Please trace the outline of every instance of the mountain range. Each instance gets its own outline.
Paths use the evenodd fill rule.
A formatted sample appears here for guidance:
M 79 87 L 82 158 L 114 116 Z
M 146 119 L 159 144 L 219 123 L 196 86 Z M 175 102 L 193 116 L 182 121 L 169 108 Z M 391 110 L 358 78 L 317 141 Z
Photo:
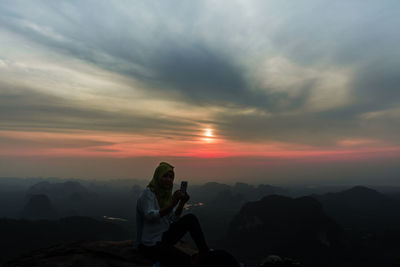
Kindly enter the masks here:
M 399 259 L 400 219 L 398 213 L 400 206 L 400 199 L 398 191 L 392 190 L 386 194 L 365 186 L 357 186 L 341 190 L 338 186 L 331 192 L 327 192 L 328 188 L 316 189 L 314 194 L 298 196 L 305 192 L 310 192 L 310 188 L 301 188 L 297 191 L 288 188 L 265 185 L 256 186 L 240 183 L 229 185 L 218 183 L 189 186 L 188 191 L 191 196 L 186 212 L 197 214 L 210 247 L 227 249 L 249 267 L 259 266 L 260 260 L 271 254 L 277 254 L 283 258 L 292 258 L 308 266 L 391 266 Z M 43 181 L 27 186 L 16 184 L 8 187 L 6 183 L 0 189 L 0 216 L 9 218 L 0 219 L 1 236 L 0 259 L 5 259 L 33 249 L 55 245 L 59 242 L 67 242 L 79 240 L 123 240 L 135 238 L 135 204 L 143 189 L 143 185 L 133 184 L 129 186 L 110 187 L 106 184 L 97 184 L 62 181 Z M 183 241 L 193 247 L 189 237 L 185 237 Z

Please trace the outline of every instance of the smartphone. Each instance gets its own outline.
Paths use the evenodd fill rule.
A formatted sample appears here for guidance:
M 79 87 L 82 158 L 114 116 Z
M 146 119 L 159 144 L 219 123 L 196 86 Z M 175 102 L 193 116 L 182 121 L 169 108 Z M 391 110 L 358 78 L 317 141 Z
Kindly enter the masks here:
M 183 181 L 182 180 L 180 189 L 182 193 L 186 193 L 188 182 L 187 181 Z

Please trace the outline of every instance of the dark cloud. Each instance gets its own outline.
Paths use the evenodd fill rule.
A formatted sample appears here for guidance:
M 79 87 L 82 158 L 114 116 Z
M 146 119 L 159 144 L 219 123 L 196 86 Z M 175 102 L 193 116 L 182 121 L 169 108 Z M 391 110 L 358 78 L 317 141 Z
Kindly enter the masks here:
M 324 146 L 334 145 L 338 138 L 345 136 L 354 131 L 351 119 L 337 120 L 326 120 L 309 114 L 304 116 L 294 115 L 278 115 L 271 117 L 256 114 L 238 115 L 233 116 L 228 114 L 221 114 L 216 121 L 224 122 L 217 126 L 222 134 L 230 139 L 255 142 L 264 141 L 274 141 L 298 143 L 302 144 Z
M 240 141 L 254 142 L 265 141 L 277 141 L 324 147 L 331 147 L 337 145 L 338 141 L 346 139 L 367 139 L 383 141 L 395 145 L 399 144 L 398 133 L 400 130 L 400 124 L 395 119 L 388 119 L 364 120 L 354 117 L 348 115 L 354 112 L 350 111 L 348 113 L 340 114 L 332 114 L 327 112 L 314 114 L 304 114 L 278 115 L 268 116 L 260 114 L 252 114 L 232 115 L 228 113 L 220 113 L 215 119 L 218 130 L 221 135 L 230 139 Z
M 192 102 L 212 104 L 227 104 L 231 103 L 253 105 L 257 102 L 257 98 L 248 93 L 246 81 L 243 76 L 243 71 L 239 66 L 235 66 L 231 59 L 221 53 L 212 50 L 199 44 L 195 44 L 189 49 L 186 48 L 182 49 L 171 44 L 162 54 L 157 54 L 156 57 L 151 59 L 152 64 L 151 67 L 157 74 L 156 82 L 159 87 L 172 90 L 177 90 Z
M 359 69 L 354 83 L 354 87 L 360 96 L 360 103 L 368 104 L 368 108 L 373 111 L 374 110 L 385 109 L 395 105 L 400 105 L 400 90 L 398 89 L 400 82 L 400 52 L 398 57 L 381 56 L 382 58 L 371 61 Z
M 35 149 L 39 148 L 88 148 L 97 149 L 92 147 L 110 146 L 115 143 L 109 142 L 83 139 L 59 138 L 55 139 L 47 138 L 42 140 L 38 139 L 32 140 L 28 140 L 19 138 L 9 137 L 0 136 L 0 144 L 4 149 L 9 148 L 13 149 L 18 148 L 26 149 L 35 148 Z

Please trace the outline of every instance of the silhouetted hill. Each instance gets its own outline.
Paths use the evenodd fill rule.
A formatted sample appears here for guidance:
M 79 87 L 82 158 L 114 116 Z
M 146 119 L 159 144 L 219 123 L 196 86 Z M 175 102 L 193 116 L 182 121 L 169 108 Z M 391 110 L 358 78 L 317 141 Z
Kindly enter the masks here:
M 390 193 L 389 196 L 394 199 L 400 201 L 400 193 L 396 193 L 398 192 L 394 193 Z
M 244 198 L 248 201 L 252 201 L 259 200 L 264 197 L 268 195 L 277 194 L 281 195 L 286 193 L 287 192 L 283 188 L 269 185 L 261 184 L 257 186 L 255 186 L 240 182 L 237 182 L 231 189 L 233 193 L 243 195 Z
M 13 190 L 3 191 L 1 185 L 0 187 L 0 218 L 3 217 L 11 217 L 15 218 L 21 216 L 21 211 L 26 204 L 25 195 L 25 191 L 23 190 Z
M 145 188 L 143 188 L 138 185 L 133 185 L 131 188 L 130 192 L 129 193 L 132 198 L 132 199 L 136 201 L 140 196 L 144 189 Z
M 85 217 L 69 217 L 55 221 L 43 220 L 35 221 L 8 219 L 0 219 L 0 261 L 27 251 L 52 245 L 60 242 L 82 240 L 121 240 L 129 238 L 129 235 L 119 226 L 113 223 L 100 221 Z
M 226 190 L 218 192 L 214 198 L 205 203 L 205 205 L 198 209 L 192 210 L 190 211 L 197 215 L 200 221 L 203 228 L 204 232 L 208 234 L 207 240 L 210 242 L 211 246 L 214 246 L 225 234 L 230 222 L 235 214 L 237 213 L 240 208 L 246 201 L 243 196 L 239 194 L 235 194 L 230 190 Z
M 223 209 L 229 211 L 235 211 L 235 212 L 240 209 L 240 208 L 246 201 L 245 197 L 241 194 L 236 194 L 234 193 L 230 190 L 223 190 L 225 191 L 220 191 L 209 203 L 210 208 L 213 209 L 220 210 L 218 209 Z
M 261 184 L 261 185 L 256 186 L 245 183 L 239 182 L 236 183 L 232 186 L 220 183 L 214 182 L 208 182 L 203 185 L 199 185 L 191 186 L 189 189 L 191 196 L 195 198 L 198 201 L 206 202 L 214 198 L 221 192 L 231 191 L 234 195 L 242 195 L 247 201 L 258 200 L 267 195 L 274 194 L 282 194 L 286 192 L 283 188 L 278 187 L 274 186 Z
M 393 199 L 375 190 L 362 186 L 357 186 L 344 191 L 336 193 L 329 193 L 322 195 L 314 195 L 312 196 L 322 203 L 324 210 L 338 222 L 346 227 L 379 227 L 383 225 L 396 225 L 400 220 L 400 213 L 394 212 L 400 208 L 400 202 Z
M 78 216 L 87 216 L 98 219 L 106 216 L 134 220 L 134 208 L 137 197 L 137 192 L 140 188 L 139 186 L 122 187 L 112 187 L 107 184 L 99 187 L 91 186 L 90 189 L 76 181 L 67 181 L 60 183 L 51 183 L 47 181 L 44 181 L 33 185 L 26 191 L 26 199 L 36 194 L 46 194 L 57 211 L 58 211 L 59 217 Z M 96 189 L 100 191 L 91 191 Z M 132 191 L 128 189 L 132 187 Z M 136 195 L 132 194 L 136 192 Z
M 233 185 L 234 186 L 214 182 L 210 182 L 203 185 L 189 186 L 189 193 L 191 196 L 191 201 L 195 203 L 200 202 L 203 204 L 198 208 L 190 210 L 197 215 L 200 220 L 205 232 L 209 233 L 208 241 L 209 241 L 211 245 L 216 245 L 220 239 L 224 236 L 233 217 L 239 210 L 244 203 L 250 201 L 258 200 L 267 195 L 286 191 L 282 188 L 263 184 L 256 186 L 239 182 Z
M 399 201 L 377 191 L 363 186 L 357 186 L 344 191 L 335 193 L 329 193 L 322 195 L 312 195 L 321 202 L 326 213 L 343 226 L 350 241 L 352 262 L 357 266 L 390 266 L 398 258 L 400 247 L 398 240 L 400 239 L 400 203 Z
M 31 195 L 31 196 L 28 202 L 25 206 L 23 211 L 22 212 L 21 217 L 27 219 L 36 220 L 51 219 L 55 219 L 59 216 L 57 212 L 51 203 L 51 202 L 47 196 L 43 194 L 38 194 L 36 195 Z
M 82 196 L 88 194 L 88 190 L 78 182 L 74 181 L 68 181 L 60 183 L 51 183 L 47 181 L 45 181 L 32 185 L 27 191 L 27 196 L 38 194 L 45 194 L 52 199 L 64 198 L 68 198 L 70 195 L 77 194 Z
M 229 185 L 228 185 L 215 182 L 209 182 L 202 185 L 195 185 L 193 186 L 189 185 L 188 191 L 190 192 L 191 198 L 191 199 L 195 199 L 197 201 L 206 202 L 214 198 L 219 192 L 232 189 Z
M 275 195 L 271 195 L 263 198 L 259 201 L 251 202 L 244 204 L 240 211 L 233 219 L 229 227 L 227 235 L 222 244 L 231 250 L 233 254 L 237 255 L 239 259 L 257 260 L 270 254 L 275 254 L 300 260 L 307 266 L 334 266 L 335 260 L 339 258 L 343 252 L 343 247 L 345 239 L 343 229 L 324 213 L 321 204 L 311 197 L 305 197 L 294 199 L 287 197 Z

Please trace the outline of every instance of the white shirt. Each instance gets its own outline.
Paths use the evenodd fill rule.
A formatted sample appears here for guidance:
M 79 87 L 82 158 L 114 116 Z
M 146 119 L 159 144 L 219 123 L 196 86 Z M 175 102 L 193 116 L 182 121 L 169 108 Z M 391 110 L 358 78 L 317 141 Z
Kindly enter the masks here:
M 142 215 L 143 217 L 143 225 L 141 239 L 141 243 L 146 246 L 154 246 L 157 242 L 162 240 L 162 234 L 169 229 L 170 223 L 177 220 L 180 216 L 176 216 L 172 209 L 168 215 L 161 217 L 159 213 L 160 209 L 156 195 L 147 187 L 143 192 L 137 201 L 137 207 Z

